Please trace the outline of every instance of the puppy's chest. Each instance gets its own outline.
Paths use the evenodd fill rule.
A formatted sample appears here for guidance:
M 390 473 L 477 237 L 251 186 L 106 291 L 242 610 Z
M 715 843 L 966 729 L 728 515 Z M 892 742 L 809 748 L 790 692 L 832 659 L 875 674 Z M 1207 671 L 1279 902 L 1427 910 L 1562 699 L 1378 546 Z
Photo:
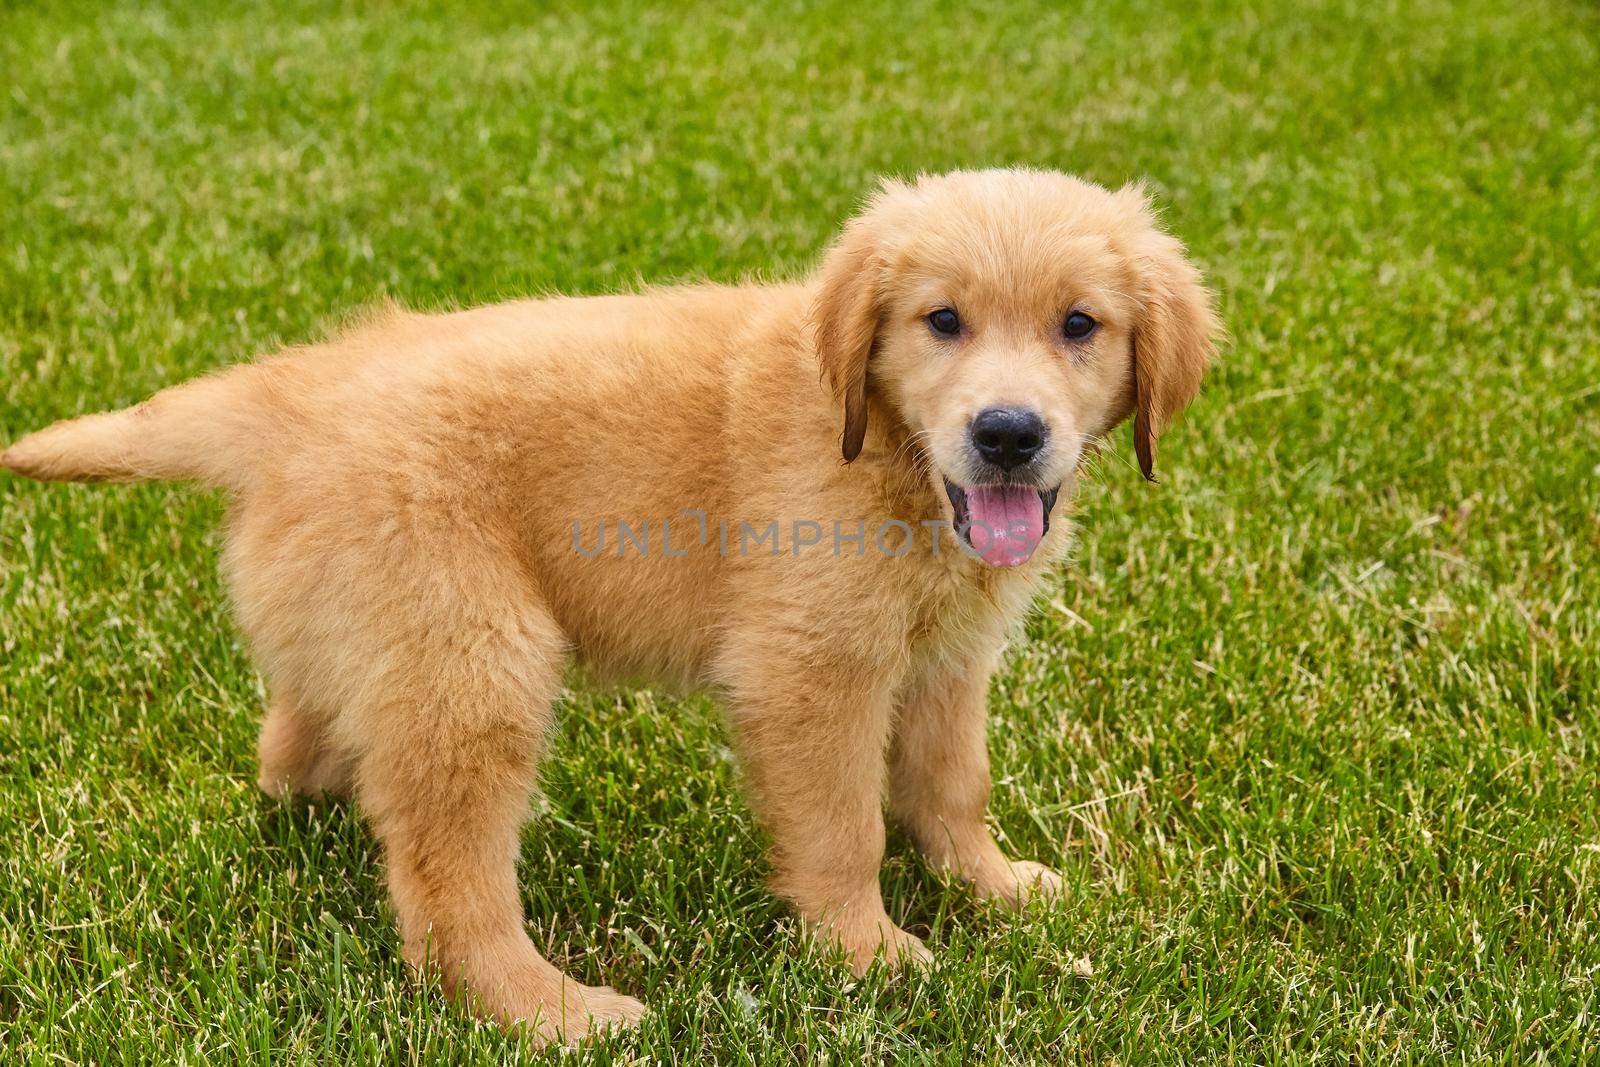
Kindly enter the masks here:
M 1009 572 L 953 569 L 927 584 L 915 602 L 908 632 L 910 658 L 914 669 L 944 663 L 957 664 L 992 655 L 1018 627 L 1038 589 L 1042 574 L 1028 568 Z

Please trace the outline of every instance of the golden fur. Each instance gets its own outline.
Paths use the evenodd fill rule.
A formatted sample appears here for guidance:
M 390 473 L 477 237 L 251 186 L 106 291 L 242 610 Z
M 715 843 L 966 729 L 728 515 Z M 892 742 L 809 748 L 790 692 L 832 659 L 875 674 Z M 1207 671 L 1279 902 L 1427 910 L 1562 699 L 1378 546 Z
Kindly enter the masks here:
M 1060 882 L 1045 866 L 1006 858 L 984 823 L 990 780 L 984 736 L 986 686 L 1004 645 L 1069 536 L 1060 520 L 1022 566 L 993 568 L 945 537 L 937 555 L 921 521 L 954 517 L 942 480 L 975 481 L 966 424 L 985 405 L 1028 403 L 1044 415 L 1056 443 L 1040 461 L 1039 483 L 1071 485 L 1087 448 L 1131 414 L 1147 476 L 1158 431 L 1197 391 L 1218 325 L 1198 276 L 1135 187 L 1113 192 L 1055 173 L 1008 169 L 886 183 L 805 284 L 664 289 L 636 295 L 529 300 L 435 316 L 387 309 L 335 339 L 168 389 L 134 408 L 59 424 L 12 445 L 0 463 L 32 478 L 77 480 L 194 479 L 231 494 L 225 566 L 239 620 L 272 694 L 260 738 L 260 785 L 272 792 L 351 789 L 385 847 L 388 880 L 408 957 L 489 1017 L 567 1041 L 641 1015 L 632 997 L 574 983 L 543 958 L 525 933 L 515 874 L 520 834 L 564 667 L 575 658 L 608 675 L 714 688 L 726 696 L 754 807 L 772 839 L 773 886 L 859 970 L 880 953 L 892 964 L 928 957 L 922 942 L 890 922 L 879 893 L 885 805 L 934 864 L 959 872 L 982 895 L 1015 904 Z M 719 529 L 779 522 L 774 550 L 722 551 Z M 602 521 L 648 524 L 650 540 L 587 554 Z M 1072 307 L 1090 310 L 1101 327 L 1086 344 L 1064 345 L 1058 326 Z M 972 327 L 958 343 L 933 336 L 925 317 L 947 303 Z M 893 519 L 915 533 L 910 550 L 890 555 L 873 534 Z M 796 520 L 820 524 L 821 545 L 797 544 Z M 670 521 L 672 555 L 661 550 L 660 521 Z

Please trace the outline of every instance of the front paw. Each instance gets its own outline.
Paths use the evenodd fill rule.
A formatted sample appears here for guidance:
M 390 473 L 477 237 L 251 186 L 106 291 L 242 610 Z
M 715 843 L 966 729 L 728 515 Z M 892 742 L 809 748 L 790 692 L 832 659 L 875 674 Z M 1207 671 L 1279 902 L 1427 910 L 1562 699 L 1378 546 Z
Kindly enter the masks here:
M 813 926 L 813 932 L 823 943 L 841 949 L 855 978 L 864 975 L 874 962 L 880 960 L 892 972 L 931 965 L 934 956 L 921 939 L 895 925 L 886 916 L 879 920 L 863 922 L 831 922 Z
M 855 940 L 853 945 L 844 945 L 854 976 L 859 977 L 865 974 L 875 960 L 881 960 L 890 972 L 926 967 L 932 964 L 933 954 L 921 939 L 896 926 L 891 925 L 874 934 Z
M 1060 899 L 1064 894 L 1065 887 L 1062 877 L 1048 866 L 1032 861 L 1013 861 L 988 869 L 974 879 L 975 887 L 980 896 L 1019 910 L 1036 898 L 1048 901 Z

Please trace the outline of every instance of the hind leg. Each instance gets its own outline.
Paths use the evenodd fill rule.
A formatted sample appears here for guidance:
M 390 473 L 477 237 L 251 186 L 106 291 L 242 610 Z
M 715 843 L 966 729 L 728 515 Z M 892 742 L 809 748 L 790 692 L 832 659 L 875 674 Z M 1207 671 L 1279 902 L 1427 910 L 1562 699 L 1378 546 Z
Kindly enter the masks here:
M 387 497 L 361 515 L 364 487 L 350 489 L 351 508 L 329 509 L 323 501 L 266 501 L 242 512 L 234 524 L 227 563 L 242 624 L 278 699 L 261 735 L 266 783 L 319 780 L 328 746 L 348 757 L 357 806 L 379 837 L 405 957 L 479 1015 L 529 1032 L 536 1040 L 574 1040 L 598 1027 L 628 1024 L 644 1011 L 633 998 L 573 981 L 540 954 L 525 930 L 517 867 L 520 838 L 565 661 L 565 640 L 514 552 L 493 524 L 449 525 L 435 499 L 409 499 L 399 510 Z M 310 708 L 328 718 L 307 719 Z
M 351 768 L 349 758 L 331 743 L 324 726 L 307 713 L 292 699 L 279 696 L 269 704 L 258 741 L 259 771 L 258 784 L 263 791 L 284 800 L 292 795 L 313 796 L 324 793 L 345 794 L 350 790 Z
M 589 987 L 573 981 L 543 957 L 527 936 L 517 878 L 519 844 L 562 666 L 561 638 L 553 623 L 524 609 L 451 643 L 405 658 L 407 673 L 390 679 L 383 706 L 368 724 L 357 768 L 357 799 L 383 843 L 391 893 L 408 961 L 438 978 L 450 995 L 506 1027 L 528 1026 L 540 1040 L 576 1041 L 594 1029 L 631 1024 L 644 1013 L 640 1002 L 604 987 Z

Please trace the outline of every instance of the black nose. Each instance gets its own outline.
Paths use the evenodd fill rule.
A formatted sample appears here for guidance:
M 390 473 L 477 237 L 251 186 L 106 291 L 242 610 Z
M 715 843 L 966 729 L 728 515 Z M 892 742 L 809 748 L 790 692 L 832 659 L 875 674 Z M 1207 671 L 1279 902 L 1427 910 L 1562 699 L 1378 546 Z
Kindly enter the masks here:
M 974 448 L 984 460 L 1002 469 L 1008 471 L 1030 462 L 1043 448 L 1047 435 L 1046 426 L 1038 414 L 1032 410 L 1013 408 L 990 408 L 982 411 L 971 422 L 969 432 Z

